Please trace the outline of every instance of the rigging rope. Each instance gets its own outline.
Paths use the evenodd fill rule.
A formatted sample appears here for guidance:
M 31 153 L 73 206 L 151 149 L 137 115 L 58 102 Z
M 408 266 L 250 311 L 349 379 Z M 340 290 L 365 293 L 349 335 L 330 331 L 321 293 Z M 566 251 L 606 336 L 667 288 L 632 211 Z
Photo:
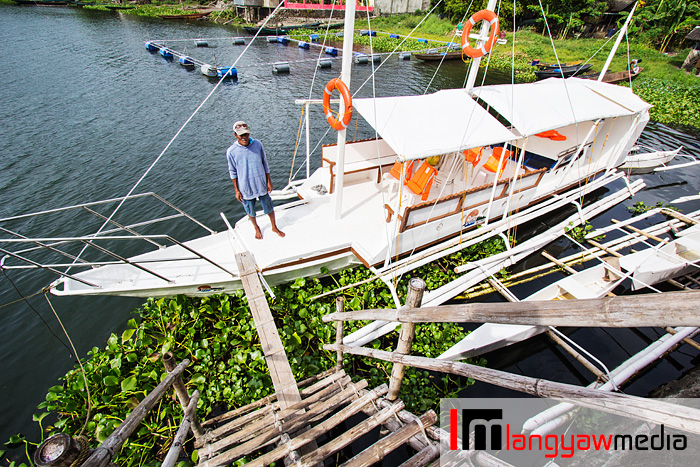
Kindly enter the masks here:
M 53 313 L 60 325 L 71 347 L 75 357 L 81 370 L 87 395 L 87 404 L 88 404 L 85 423 L 79 434 L 80 437 L 84 434 L 90 419 L 92 407 L 91 404 L 91 394 L 89 388 L 88 382 L 82 362 L 76 351 L 73 343 L 66 329 L 51 302 L 49 298 L 49 287 L 44 290 L 44 295 Z

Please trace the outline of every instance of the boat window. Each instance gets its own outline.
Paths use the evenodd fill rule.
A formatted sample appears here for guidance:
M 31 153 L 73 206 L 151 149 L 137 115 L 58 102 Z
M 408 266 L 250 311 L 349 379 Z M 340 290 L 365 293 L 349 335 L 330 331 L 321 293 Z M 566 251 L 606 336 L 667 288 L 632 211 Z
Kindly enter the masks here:
M 579 146 L 575 146 L 563 151 L 558 154 L 558 160 L 553 169 L 557 169 L 562 167 L 570 163 L 574 155 L 577 153 Z M 593 143 L 592 141 L 585 144 L 581 153 L 585 155 L 586 151 Z

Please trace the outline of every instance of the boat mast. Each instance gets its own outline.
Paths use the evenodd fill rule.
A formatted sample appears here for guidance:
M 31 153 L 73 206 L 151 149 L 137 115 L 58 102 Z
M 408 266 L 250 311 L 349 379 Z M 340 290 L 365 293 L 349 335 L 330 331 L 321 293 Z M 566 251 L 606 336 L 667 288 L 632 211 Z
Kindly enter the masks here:
M 626 33 L 629 24 L 632 18 L 638 3 L 636 2 L 629 15 L 625 23 L 621 29 L 619 33 L 615 43 L 599 76 L 597 81 L 602 81 L 620 44 L 623 37 Z
M 350 90 L 351 70 L 353 50 L 354 28 L 356 5 L 357 0 L 346 1 L 344 25 L 343 49 L 341 75 L 341 79 Z M 335 219 L 338 220 L 342 218 L 342 208 L 344 181 L 344 166 L 346 133 L 346 129 L 338 130 L 337 145 L 338 150 L 336 168 L 337 170 L 335 188 L 336 193 L 335 200 Z M 341 109 L 345 106 L 341 95 Z
M 472 58 L 472 63 L 469 72 L 467 83 L 464 89 L 471 90 L 474 86 L 482 57 Z M 484 43 L 488 38 L 489 23 L 485 21 L 482 24 L 481 30 L 479 36 L 478 42 Z M 489 0 L 486 9 L 490 11 L 495 12 L 497 0 Z M 478 48 L 481 44 L 477 43 L 475 48 Z

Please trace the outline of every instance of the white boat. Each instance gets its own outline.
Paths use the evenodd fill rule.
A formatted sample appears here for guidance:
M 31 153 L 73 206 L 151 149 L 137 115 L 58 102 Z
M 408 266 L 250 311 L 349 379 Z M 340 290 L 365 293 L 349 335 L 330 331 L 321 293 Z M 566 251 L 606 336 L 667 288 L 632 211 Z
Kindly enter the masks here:
M 623 163 L 620 168 L 627 171 L 632 174 L 638 174 L 651 173 L 656 167 L 664 166 L 675 157 L 676 157 L 682 148 L 681 146 L 674 150 L 660 151 L 655 151 L 639 146 L 634 146 Z
M 632 289 L 637 290 L 663 282 L 669 279 L 700 270 L 700 224 L 679 232 L 679 237 L 656 248 L 649 248 L 619 257 L 614 257 L 557 281 L 527 297 L 522 301 L 535 301 L 602 298 L 628 278 L 632 281 Z M 545 326 L 510 325 L 486 323 L 475 330 L 438 358 L 456 360 L 483 354 L 524 340 L 548 330 Z
M 354 99 L 351 107 L 378 132 L 378 139 L 345 143 L 345 130 L 338 131 L 338 144 L 322 148 L 322 166 L 302 180 L 295 181 L 275 195 L 291 195 L 298 200 L 275 208 L 278 226 L 287 234 L 283 239 L 271 233 L 267 215 L 258 218 L 265 239 L 254 240 L 253 227 L 246 216 L 226 231 L 127 258 L 109 251 L 111 262 L 75 263 L 51 286 L 53 295 L 103 294 L 148 297 L 182 294 L 193 295 L 228 292 L 242 288 L 234 253 L 246 250 L 252 254 L 263 277 L 269 284 L 277 284 L 302 276 L 316 276 L 361 264 L 379 274 L 390 269 L 395 260 L 427 248 L 437 251 L 443 246 L 499 234 L 491 226 L 507 221 L 511 227 L 521 221 L 516 214 L 533 206 L 542 206 L 541 216 L 558 208 L 553 199 L 576 198 L 621 176 L 617 170 L 647 123 L 649 105 L 624 87 L 583 79 L 550 79 L 532 83 L 473 87 L 480 58 L 474 58 L 466 88 L 440 90 L 434 94 Z M 347 12 L 342 81 L 349 85 L 352 56 L 352 16 Z M 92 249 L 101 237 L 74 238 L 61 241 L 87 242 Z M 411 177 L 405 177 L 410 162 L 415 161 Z M 308 106 L 320 101 L 298 101 Z

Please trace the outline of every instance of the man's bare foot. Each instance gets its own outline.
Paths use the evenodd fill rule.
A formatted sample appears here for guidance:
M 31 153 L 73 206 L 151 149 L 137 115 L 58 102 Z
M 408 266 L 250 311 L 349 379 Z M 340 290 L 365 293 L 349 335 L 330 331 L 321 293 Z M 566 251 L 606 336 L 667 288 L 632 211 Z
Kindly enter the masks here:
M 278 229 L 274 228 L 271 230 L 276 233 L 281 237 L 285 237 L 286 234 L 282 231 Z
M 262 232 L 258 229 L 256 229 L 255 234 L 255 238 L 258 239 L 263 239 L 263 237 Z

